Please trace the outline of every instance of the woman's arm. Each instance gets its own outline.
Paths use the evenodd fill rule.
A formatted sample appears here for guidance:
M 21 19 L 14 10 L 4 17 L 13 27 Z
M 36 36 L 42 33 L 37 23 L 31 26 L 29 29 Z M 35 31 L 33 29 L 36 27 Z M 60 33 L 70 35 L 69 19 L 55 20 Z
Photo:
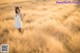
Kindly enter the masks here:
M 22 21 L 23 19 L 25 15 L 26 14 L 20 14 Z

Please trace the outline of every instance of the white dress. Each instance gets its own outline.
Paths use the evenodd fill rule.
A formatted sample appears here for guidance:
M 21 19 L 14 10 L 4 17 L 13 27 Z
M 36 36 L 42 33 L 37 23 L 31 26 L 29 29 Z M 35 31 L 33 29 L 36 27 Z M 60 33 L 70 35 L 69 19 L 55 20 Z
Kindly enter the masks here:
M 20 14 L 16 14 L 15 19 L 15 28 L 22 28 L 21 18 Z

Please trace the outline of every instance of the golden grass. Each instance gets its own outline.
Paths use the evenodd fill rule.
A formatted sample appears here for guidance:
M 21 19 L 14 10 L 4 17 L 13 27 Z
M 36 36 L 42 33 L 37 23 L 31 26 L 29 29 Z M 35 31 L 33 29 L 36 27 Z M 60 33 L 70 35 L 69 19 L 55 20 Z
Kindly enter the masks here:
M 23 26 L 22 31 L 23 29 L 23 33 L 18 32 L 18 30 L 14 28 L 15 21 L 13 17 L 14 17 L 15 13 L 14 15 L 14 8 L 15 4 L 6 5 L 2 6 L 1 4 L 0 9 L 0 44 L 6 43 L 9 44 L 9 53 L 80 53 L 80 35 L 79 37 L 80 33 L 80 12 L 76 6 L 77 5 L 70 4 L 66 4 L 62 5 L 56 4 L 52 2 L 48 1 L 45 2 L 30 2 L 20 3 L 18 4 L 22 6 L 22 12 L 26 14 L 25 18 L 24 19 L 23 21 L 22 19 Z

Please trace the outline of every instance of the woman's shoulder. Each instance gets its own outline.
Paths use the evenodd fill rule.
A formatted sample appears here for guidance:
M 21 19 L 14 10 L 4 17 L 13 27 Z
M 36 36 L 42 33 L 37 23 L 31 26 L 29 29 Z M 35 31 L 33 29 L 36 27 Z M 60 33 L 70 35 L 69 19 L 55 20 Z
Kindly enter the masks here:
M 22 13 L 17 13 L 16 16 L 20 16 L 21 14 Z

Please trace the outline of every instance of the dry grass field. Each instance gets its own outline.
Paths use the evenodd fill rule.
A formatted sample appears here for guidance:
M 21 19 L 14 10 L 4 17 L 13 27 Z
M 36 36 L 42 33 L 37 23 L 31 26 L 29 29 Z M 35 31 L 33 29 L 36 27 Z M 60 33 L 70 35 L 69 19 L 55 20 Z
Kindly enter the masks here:
M 75 4 L 56 4 L 55 1 L 51 0 L 49 0 L 51 1 L 47 0 L 42 1 L 44 0 L 37 1 L 39 0 L 32 1 L 34 0 L 27 1 L 19 0 L 3 0 L 5 1 L 0 1 L 0 44 L 6 43 L 9 44 L 9 53 L 80 53 L 80 9 L 79 5 Z M 15 15 L 14 8 L 16 4 L 17 6 L 17 4 L 21 6 L 22 8 L 21 7 L 21 12 L 26 14 L 26 15 L 22 21 L 23 26 L 22 31 L 23 29 L 23 33 L 18 32 L 15 28 L 14 26 L 15 22 L 14 15 Z

